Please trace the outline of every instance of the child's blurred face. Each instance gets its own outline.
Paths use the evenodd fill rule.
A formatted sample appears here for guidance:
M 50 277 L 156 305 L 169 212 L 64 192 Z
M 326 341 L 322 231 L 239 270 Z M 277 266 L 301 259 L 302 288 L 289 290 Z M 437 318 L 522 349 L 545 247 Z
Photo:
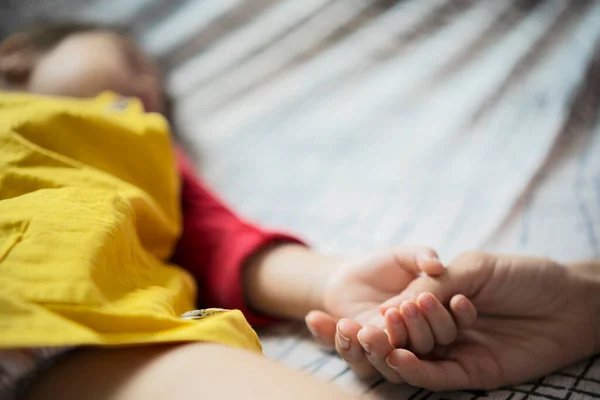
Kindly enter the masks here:
M 52 49 L 37 56 L 24 89 L 30 92 L 47 95 L 82 97 L 92 97 L 104 91 L 111 90 L 124 96 L 140 98 L 147 112 L 164 112 L 164 99 L 158 69 L 131 40 L 124 36 L 106 31 L 90 31 L 69 36 Z

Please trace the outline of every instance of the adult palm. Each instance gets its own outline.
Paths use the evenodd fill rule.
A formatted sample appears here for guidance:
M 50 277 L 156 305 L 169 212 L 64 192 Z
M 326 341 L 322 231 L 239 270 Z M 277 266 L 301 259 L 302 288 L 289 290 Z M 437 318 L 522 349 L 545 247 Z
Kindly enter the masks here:
M 448 346 L 436 349 L 433 356 L 422 360 L 406 349 L 392 350 L 387 361 L 392 365 L 400 378 L 410 384 L 434 390 L 446 390 L 472 388 L 489 389 L 530 380 L 539 377 L 591 355 L 599 350 L 598 322 L 600 310 L 597 306 L 600 295 L 598 283 L 573 268 L 569 268 L 547 259 L 495 255 L 483 253 L 467 253 L 452 262 L 446 274 L 436 277 L 421 277 L 410 283 L 405 291 L 384 303 L 384 309 L 425 292 L 433 293 L 445 305 L 455 294 L 462 293 L 470 299 L 478 311 L 478 319 L 472 327 L 460 331 L 457 340 Z

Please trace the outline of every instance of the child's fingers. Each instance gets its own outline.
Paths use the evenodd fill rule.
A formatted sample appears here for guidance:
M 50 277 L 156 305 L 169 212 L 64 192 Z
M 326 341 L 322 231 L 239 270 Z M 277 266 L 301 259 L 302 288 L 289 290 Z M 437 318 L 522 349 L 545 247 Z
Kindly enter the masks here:
M 432 361 L 420 360 L 416 355 L 405 349 L 397 349 L 392 352 L 386 360 L 389 366 L 407 383 L 411 385 L 424 388 L 435 391 L 463 389 L 470 386 L 468 374 L 458 362 L 449 360 L 441 361 Z
M 338 322 L 335 337 L 335 347 L 338 353 L 348 364 L 355 374 L 363 378 L 367 378 L 377 373 L 365 354 L 363 348 L 359 342 L 357 336 L 362 327 L 361 325 L 354 321 L 349 319 L 342 319 Z
M 474 305 L 468 298 L 463 295 L 456 295 L 451 298 L 450 304 L 450 309 L 452 310 L 454 318 L 459 328 L 467 328 L 473 325 L 477 319 L 477 311 Z
M 406 347 L 408 340 L 408 334 L 401 315 L 398 309 L 394 307 L 387 310 L 384 316 L 385 320 L 385 325 L 389 340 L 390 344 L 397 348 L 402 348 Z
M 425 354 L 430 352 L 434 346 L 434 338 L 429 324 L 414 301 L 406 301 L 401 304 L 400 309 L 401 314 L 408 333 L 408 339 L 409 347 L 415 352 L 419 354 Z
M 430 293 L 422 293 L 417 299 L 418 306 L 428 323 L 433 334 L 436 344 L 443 345 L 447 345 L 453 342 L 457 336 L 457 327 L 455 322 L 448 310 L 444 307 L 434 295 Z
M 386 334 L 383 330 L 371 325 L 365 325 L 359 332 L 357 337 L 363 348 L 369 363 L 385 378 L 389 381 L 395 383 L 403 383 L 403 381 L 396 372 L 387 365 L 386 360 L 393 350 Z
M 402 293 L 400 293 L 400 294 L 390 298 L 383 303 L 379 306 L 379 310 L 381 315 L 385 315 L 389 309 L 394 308 L 398 308 L 401 303 L 408 297 Z
M 305 318 L 305 322 L 309 330 L 314 337 L 325 346 L 332 348 L 335 346 L 335 342 L 336 326 L 337 320 L 329 314 L 315 310 L 308 313 Z

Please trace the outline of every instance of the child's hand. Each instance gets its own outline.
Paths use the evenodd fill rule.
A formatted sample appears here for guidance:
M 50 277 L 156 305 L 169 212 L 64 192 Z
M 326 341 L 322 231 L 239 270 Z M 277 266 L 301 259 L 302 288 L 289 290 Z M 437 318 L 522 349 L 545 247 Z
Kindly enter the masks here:
M 377 370 L 392 381 L 399 381 L 398 376 L 385 364 L 385 358 L 393 348 L 390 342 L 399 347 L 407 347 L 421 354 L 430 352 L 435 344 L 447 344 L 455 340 L 457 327 L 450 313 L 432 296 L 424 295 L 415 302 L 402 303 L 401 311 L 390 309 L 384 318 L 380 314 L 380 307 L 382 303 L 400 293 L 416 278 L 426 272 L 430 277 L 442 274 L 445 270 L 433 250 L 427 248 L 403 247 L 362 260 L 347 262 L 337 269 L 325 286 L 323 303 L 324 311 L 311 311 L 306 318 L 307 326 L 319 340 L 329 346 L 335 346 L 340 354 L 357 374 L 362 376 L 371 375 Z M 457 321 L 468 320 L 468 316 L 457 316 Z M 385 334 L 381 329 L 387 328 L 390 335 L 390 341 Z M 369 324 L 373 326 L 363 328 L 361 324 Z
M 418 354 L 427 354 L 434 350 L 434 346 L 439 345 L 444 346 L 453 343 L 457 337 L 458 329 L 468 328 L 476 321 L 477 311 L 469 299 L 462 295 L 455 295 L 448 304 L 452 314 L 440 302 L 432 293 L 426 292 L 420 294 L 413 299 L 402 300 L 401 295 L 391 299 L 380 307 L 385 319 L 385 328 L 391 345 L 396 348 L 406 348 Z
M 352 358 L 348 356 L 344 357 L 354 371 L 363 376 L 371 374 L 376 370 L 389 381 L 396 383 L 404 383 L 403 378 L 388 364 L 387 359 L 395 349 L 409 349 L 413 354 L 435 356 L 444 352 L 446 346 L 454 343 L 458 336 L 459 330 L 468 328 L 474 324 L 478 315 L 471 302 L 465 297 L 461 295 L 456 295 L 450 303 L 451 312 L 445 308 L 432 293 L 423 293 L 414 300 L 404 300 L 399 307 L 388 306 L 384 315 L 386 331 L 369 323 L 362 328 L 358 323 L 348 320 L 342 320 L 338 325 L 338 334 L 343 331 L 350 332 L 356 332 L 356 338 L 363 348 L 364 355 L 357 354 Z M 336 345 L 339 353 L 340 348 Z
M 393 383 L 402 383 L 405 381 L 385 362 L 394 349 L 407 349 L 416 354 L 425 355 L 430 353 L 434 355 L 444 351 L 445 346 L 452 344 L 457 339 L 458 329 L 465 329 L 473 325 L 477 316 L 475 308 L 468 299 L 460 295 L 455 296 L 450 303 L 452 314 L 430 293 L 424 293 L 415 300 L 406 300 L 398 307 L 388 306 L 383 322 L 384 327 L 375 325 L 377 318 L 363 326 L 353 319 L 343 318 L 337 322 L 334 345 L 338 353 L 358 376 L 369 377 L 377 372 Z M 326 340 L 320 336 L 321 340 L 327 344 L 334 339 Z M 317 310 L 309 318 L 317 318 Z

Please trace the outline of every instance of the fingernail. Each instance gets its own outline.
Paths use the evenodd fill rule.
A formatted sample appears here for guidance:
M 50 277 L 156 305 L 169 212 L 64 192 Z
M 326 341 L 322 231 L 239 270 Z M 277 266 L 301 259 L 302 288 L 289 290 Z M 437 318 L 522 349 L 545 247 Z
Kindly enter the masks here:
M 342 349 L 347 350 L 350 348 L 351 344 L 351 340 L 343 335 L 338 331 L 336 336 L 338 344 L 339 344 Z
M 402 319 L 398 309 L 394 308 L 391 308 L 386 311 L 386 314 L 389 318 L 394 324 L 398 324 L 402 322 Z
M 416 318 L 418 315 L 418 310 L 415 304 L 411 302 L 404 302 L 402 305 L 402 310 L 404 314 L 408 317 L 412 318 Z
M 386 362 L 389 367 L 395 370 L 399 369 L 398 368 L 398 366 L 394 365 L 393 360 L 392 361 L 391 356 L 389 356 L 386 358 Z
M 423 253 L 424 254 L 419 254 L 417 257 L 420 262 L 439 261 L 439 258 L 437 254 L 433 254 Z
M 310 326 L 307 325 L 307 327 L 309 331 L 313 336 L 318 337 L 319 337 L 319 335 L 318 331 Z
M 432 311 L 436 308 L 436 304 L 435 300 L 432 295 L 427 294 L 420 296 L 419 302 L 422 307 L 426 310 L 428 311 Z
M 467 310 L 469 306 L 468 301 L 464 298 L 462 298 L 458 303 L 457 307 L 462 310 Z
M 363 331 L 359 331 L 357 338 L 361 346 L 366 354 L 370 354 L 371 353 L 371 349 L 369 345 L 363 342 L 363 340 L 361 340 L 361 332 Z

